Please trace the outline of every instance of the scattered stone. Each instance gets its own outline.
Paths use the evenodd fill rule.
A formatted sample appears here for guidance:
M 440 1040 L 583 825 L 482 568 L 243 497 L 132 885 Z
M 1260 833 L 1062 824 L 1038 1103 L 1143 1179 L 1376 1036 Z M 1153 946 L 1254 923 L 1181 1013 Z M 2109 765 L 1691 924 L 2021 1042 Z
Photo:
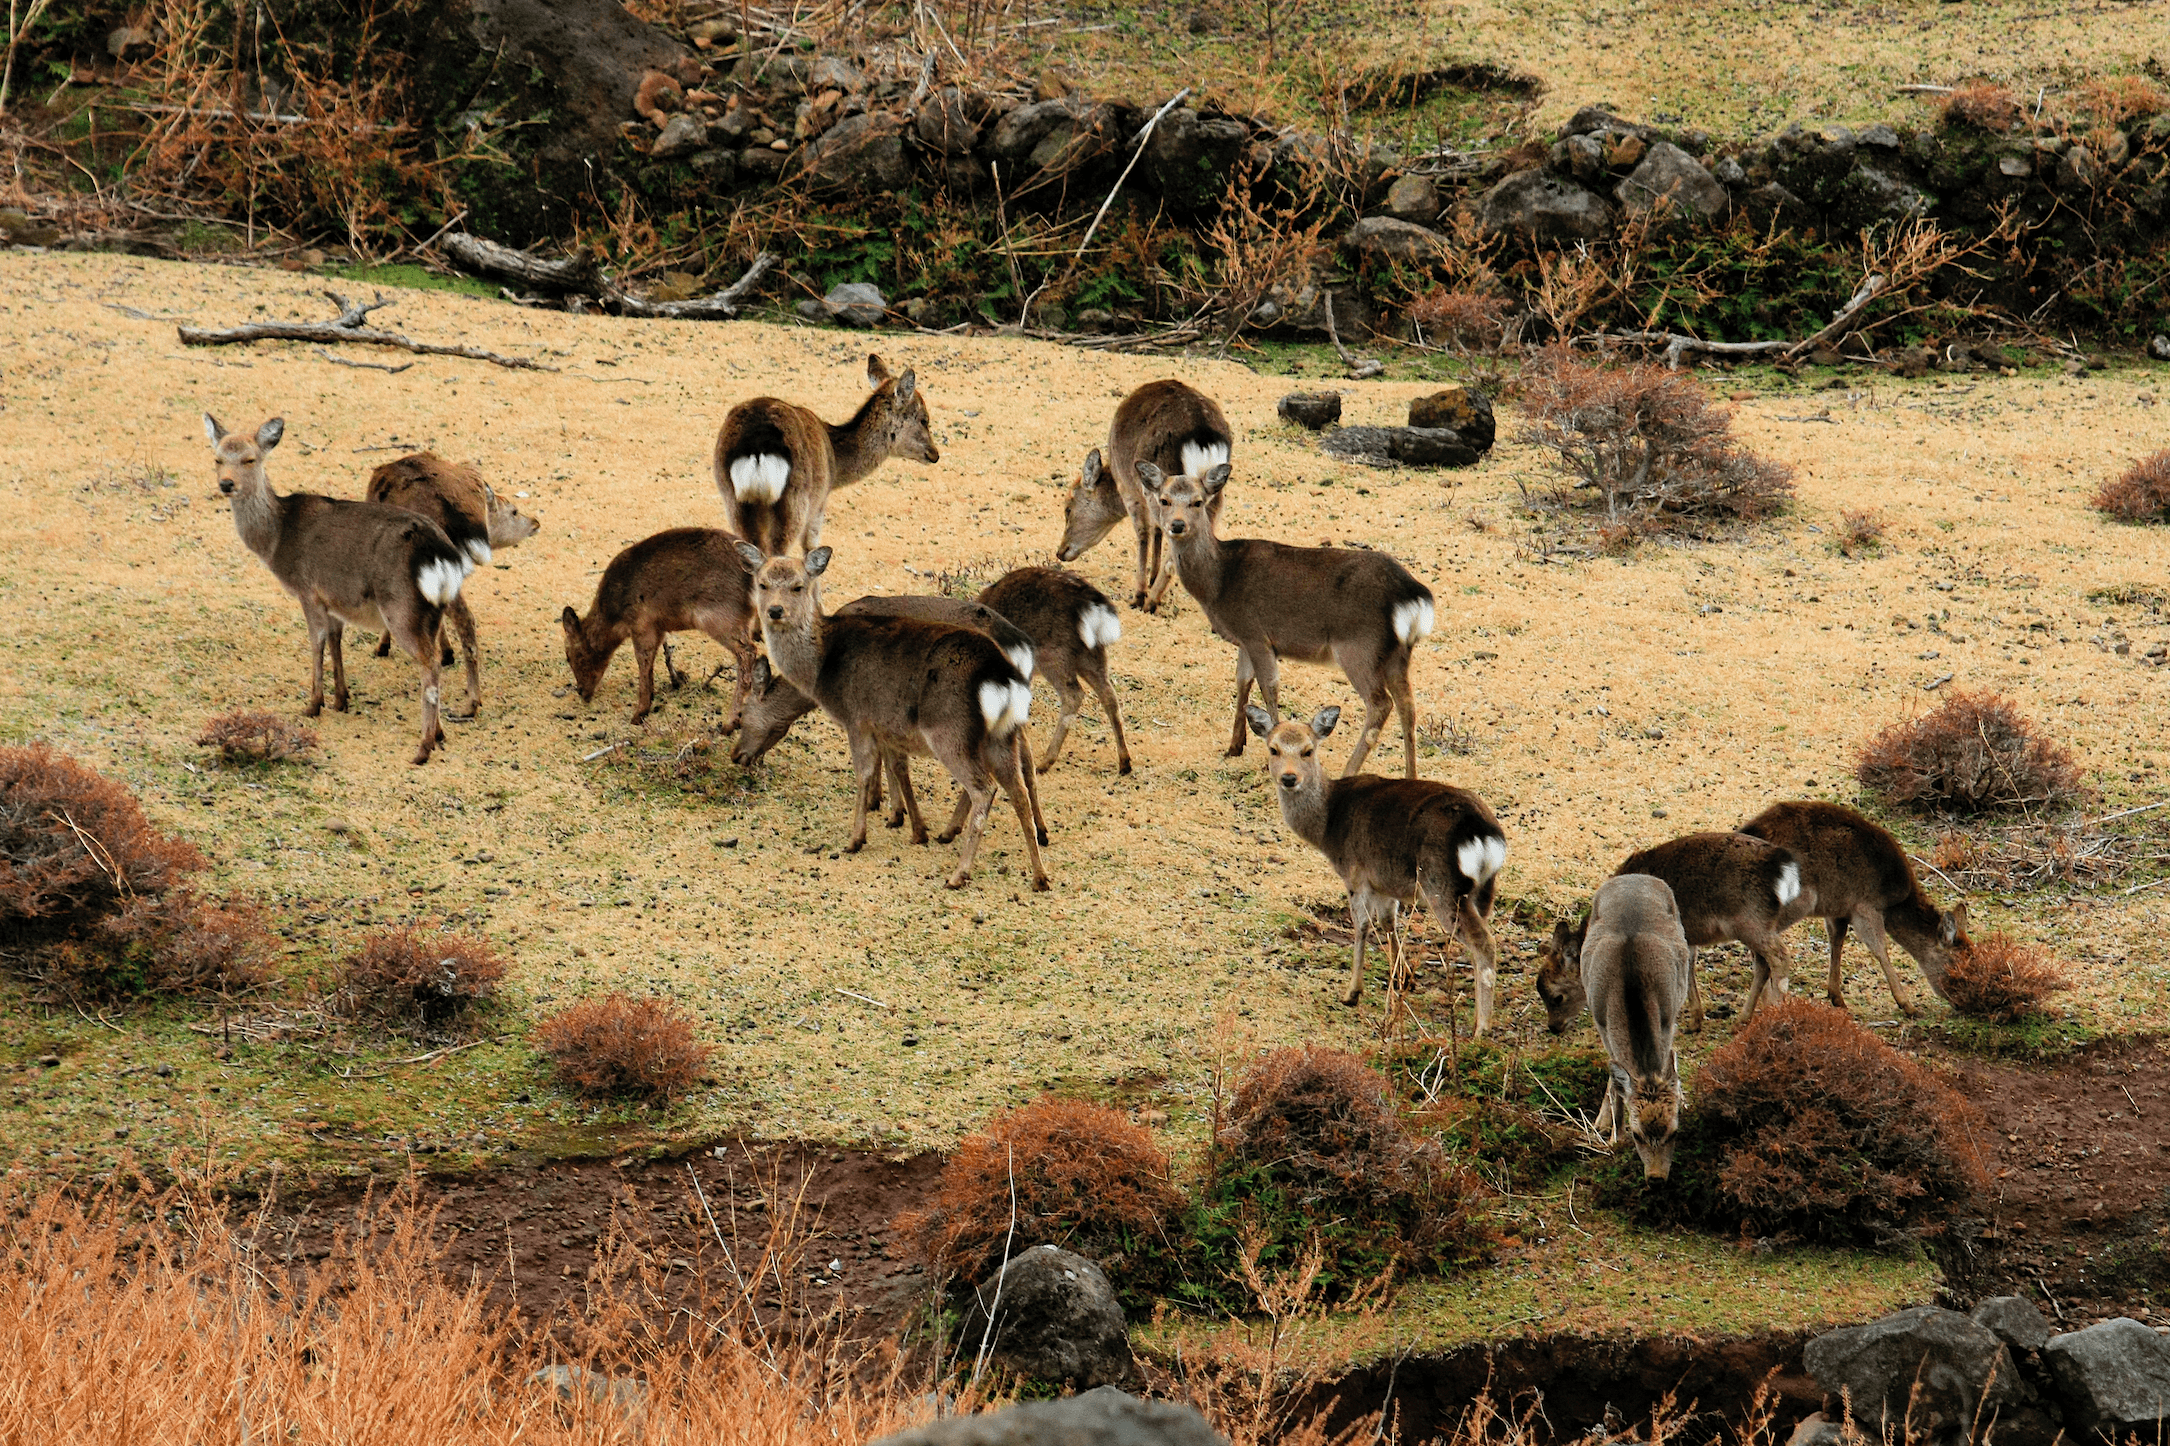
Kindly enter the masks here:
M 784 168 L 785 156 L 769 149 L 765 143 L 748 146 L 737 154 L 737 163 L 739 170 L 757 179 L 769 180 L 780 176 Z
M 1965 1315 L 1936 1307 L 1915 1307 L 1861 1326 L 1830 1331 L 1806 1343 L 1803 1363 L 1830 1399 L 1848 1398 L 1854 1425 L 1871 1438 L 1905 1435 L 1909 1440 L 1941 1446 L 1964 1446 L 1976 1418 L 2019 1405 L 2027 1394 L 2010 1353 L 1994 1332 Z
M 1426 225 L 1436 220 L 1441 208 L 1441 196 L 1436 182 L 1428 176 L 1403 176 L 1396 180 L 1389 189 L 1386 201 L 1387 214 L 1397 220 Z
M 2148 355 L 2158 360 L 2170 361 L 2170 335 L 2156 335 L 2150 341 L 2147 348 Z
M 611 1377 L 576 1365 L 556 1364 L 537 1371 L 528 1377 L 528 1383 L 544 1385 L 556 1392 L 561 1401 L 570 1402 L 583 1393 L 597 1403 L 616 1405 L 629 1420 L 637 1423 L 645 1411 L 647 1388 L 645 1383 L 634 1377 Z
M 1161 119 L 1145 147 L 1142 169 L 1150 185 L 1178 209 L 1195 212 L 1217 203 L 1242 149 L 1249 139 L 1249 129 L 1241 122 L 1225 118 L 1206 118 L 1188 106 L 1177 108 Z
M 914 130 L 920 141 L 932 151 L 942 156 L 957 157 L 968 156 L 980 139 L 981 127 L 977 116 L 983 108 L 970 93 L 951 85 L 936 92 L 922 105 L 914 119 Z
M 2037 1307 L 2023 1296 L 2000 1296 L 1981 1300 L 1971 1313 L 1973 1319 L 1998 1336 L 2015 1355 L 2040 1349 L 2052 1336 L 2051 1328 Z
M 880 1439 L 873 1446 L 1065 1446 L 1228 1446 L 1193 1407 L 1139 1399 L 1112 1387 L 1101 1387 L 1064 1400 L 1032 1402 L 984 1415 L 946 1418 Z
M 1650 147 L 1643 159 L 1617 187 L 1614 194 L 1630 217 L 1648 214 L 1663 202 L 1669 202 L 1671 219 L 1683 228 L 1704 221 L 1722 219 L 1731 204 L 1725 187 L 1691 155 L 1670 143 L 1660 142 Z
M 1385 216 L 1375 216 L 1360 219 L 1345 236 L 1344 244 L 1361 253 L 1400 260 L 1430 261 L 1440 255 L 1445 239 L 1438 233 L 1422 226 Z
M 1802 199 L 1782 185 L 1774 181 L 1752 189 L 1742 199 L 1742 205 L 1759 228 L 1766 227 L 1774 220 L 1793 218 L 1806 219 L 1810 209 Z
M 1610 232 L 1614 209 L 1601 197 L 1566 178 L 1538 167 L 1508 176 L 1486 192 L 1477 204 L 1481 226 L 1490 235 L 1516 231 L 1537 239 L 1596 240 Z
M 112 29 L 106 38 L 106 49 L 114 59 L 123 63 L 132 63 L 150 58 L 156 51 L 155 39 L 149 30 L 129 25 L 121 25 Z
M 1342 398 L 1338 392 L 1295 392 L 1284 396 L 1278 404 L 1277 413 L 1282 420 L 1296 423 L 1314 431 L 1339 421 L 1342 413 Z
M 2032 176 L 2034 167 L 2032 160 L 2024 156 L 2007 154 L 1998 159 L 1998 170 L 2002 176 L 2012 179 L 2024 179 Z
M 902 190 L 912 178 L 900 124 L 892 114 L 871 112 L 842 119 L 808 147 L 804 165 L 809 180 L 818 188 L 862 194 Z
M 1082 1390 L 1130 1381 L 1136 1374 L 1127 1339 L 1127 1321 L 1106 1277 L 1097 1265 L 1073 1252 L 1043 1245 L 1010 1260 L 1003 1271 L 976 1286 L 960 1337 L 973 1351 L 990 1328 L 986 1311 L 993 1309 L 993 1358 L 1026 1377 Z
M 708 147 L 706 124 L 698 114 L 681 110 L 668 116 L 660 135 L 649 149 L 650 159 L 668 159 L 697 152 Z
M 1857 1433 L 1850 1436 L 1842 1422 L 1829 1419 L 1822 1411 L 1809 1414 L 1799 1423 L 1788 1439 L 1787 1446 L 1847 1446 L 1862 1439 Z
M 1091 114 L 1092 104 L 1081 98 L 1066 96 L 1019 106 L 1001 118 L 985 148 L 993 158 L 1004 163 L 1014 163 L 1028 157 L 1057 126 L 1073 128 Z
M 2082 1433 L 2097 1433 L 2109 1440 L 2123 1439 L 2129 1431 L 2154 1440 L 2157 1422 L 2170 1417 L 2170 1342 L 2136 1320 L 2119 1317 L 2082 1330 L 2053 1336 L 2040 1350 L 2063 1405 L 2068 1423 Z
M 1569 137 L 1561 143 L 1563 165 L 1559 167 L 1572 173 L 1578 181 L 1588 184 L 1596 184 L 1605 174 L 1605 157 L 1603 144 L 1594 135 L 1582 134 Z
M 829 313 L 822 300 L 810 297 L 798 299 L 794 304 L 794 311 L 805 320 L 818 322 L 828 320 Z
M 878 325 L 888 310 L 886 301 L 879 289 L 870 283 L 840 283 L 831 289 L 820 303 L 828 316 L 845 325 L 866 328 Z
M 1491 401 L 1482 393 L 1463 386 L 1453 386 L 1411 401 L 1407 425 L 1419 429 L 1451 429 L 1480 451 L 1489 449 L 1496 439 L 1496 421 Z
M 1452 429 L 1438 428 L 1356 426 L 1342 428 L 1326 436 L 1321 448 L 1329 454 L 1376 467 L 1407 466 L 1469 466 L 1480 459 L 1481 450 Z
M 866 88 L 867 83 L 863 74 L 848 62 L 834 57 L 824 56 L 814 60 L 807 84 L 808 91 L 837 90 L 849 94 L 857 94 Z

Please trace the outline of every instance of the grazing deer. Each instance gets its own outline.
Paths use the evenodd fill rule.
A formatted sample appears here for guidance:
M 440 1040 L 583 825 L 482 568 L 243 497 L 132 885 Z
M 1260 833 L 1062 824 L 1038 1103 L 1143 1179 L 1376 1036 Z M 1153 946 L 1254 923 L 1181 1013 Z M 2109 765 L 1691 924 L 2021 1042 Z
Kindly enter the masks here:
M 214 452 L 219 489 L 231 498 L 237 534 L 303 608 L 311 636 L 313 671 L 308 717 L 322 712 L 324 659 L 328 645 L 334 674 L 334 709 L 345 712 L 349 697 L 343 662 L 342 633 L 346 625 L 382 629 L 423 667 L 421 735 L 413 763 L 421 766 L 444 738 L 439 715 L 441 621 L 474 563 L 433 521 L 401 508 L 303 493 L 280 496 L 269 485 L 263 459 L 283 436 L 283 418 L 268 419 L 252 436 L 229 433 L 207 412 L 203 423 Z
M 1692 957 L 1672 891 L 1662 879 L 1646 874 L 1620 873 L 1602 883 L 1593 901 L 1580 953 L 1580 981 L 1609 1061 L 1608 1086 L 1594 1125 L 1617 1147 L 1623 1122 L 1650 1180 L 1668 1178 L 1683 1099 L 1674 1032 L 1693 976 Z
M 630 721 L 638 724 L 649 714 L 653 702 L 655 657 L 670 632 L 700 630 L 733 654 L 737 678 L 728 732 L 739 726 L 757 654 L 750 590 L 751 571 L 738 551 L 743 541 L 730 533 L 714 529 L 682 528 L 663 531 L 625 548 L 607 566 L 585 620 L 569 605 L 561 613 L 566 655 L 582 700 L 590 702 L 611 659 L 624 641 L 632 640 L 639 670 L 639 697 Z
M 1137 468 L 1140 462 L 1149 463 L 1165 474 L 1197 476 L 1231 459 L 1232 434 L 1218 404 L 1185 383 L 1173 379 L 1150 382 L 1132 391 L 1118 406 L 1110 431 L 1105 466 L 1098 448 L 1089 453 L 1067 504 L 1064 536 L 1057 552 L 1058 561 L 1072 562 L 1085 553 L 1127 516 L 1135 529 L 1137 570 L 1132 606 L 1156 612 L 1173 577 L 1173 564 L 1164 557 L 1162 520 Z M 1210 504 L 1217 521 L 1220 500 L 1217 494 Z
M 1008 794 L 1022 827 L 1035 891 L 1049 888 L 1022 783 L 1015 735 L 1025 724 L 1031 697 L 1029 677 L 986 634 L 905 617 L 825 617 L 819 606 L 818 579 L 831 561 L 832 549 L 818 546 L 803 559 L 764 555 L 748 543 L 738 548 L 753 576 L 753 598 L 769 665 L 795 687 L 807 694 L 846 731 L 858 780 L 850 852 L 865 845 L 866 819 L 885 748 L 930 754 L 944 765 L 965 795 L 959 810 L 964 834 L 957 868 L 945 884 L 954 889 L 966 884 L 980 843 L 996 783 Z
M 1740 831 L 1790 850 L 1801 862 L 1804 892 L 1812 901 L 1809 913 L 1825 921 L 1830 957 L 1827 997 L 1834 1006 L 1844 1008 L 1840 962 L 1845 933 L 1850 923 L 1880 965 L 1894 999 L 1903 1013 L 1914 1016 L 1919 1010 L 1903 998 L 1889 952 L 1886 933 L 1916 959 L 1933 992 L 1945 998 L 1943 979 L 1955 953 L 1971 947 L 1964 900 L 1947 913 L 1939 910 L 1920 885 L 1903 845 L 1890 833 L 1853 809 L 1821 801 L 1777 803 L 1741 826 Z
M 1415 721 L 1409 671 L 1413 650 L 1433 629 L 1434 595 L 1391 556 L 1370 550 L 1292 546 L 1260 539 L 1221 540 L 1215 535 L 1210 508 L 1225 486 L 1230 467 L 1219 463 L 1200 476 L 1166 476 L 1151 462 L 1140 462 L 1138 475 L 1159 503 L 1182 583 L 1202 607 L 1215 634 L 1238 647 L 1235 729 L 1226 756 L 1241 756 L 1245 745 L 1246 708 L 1255 677 L 1270 715 L 1278 717 L 1278 660 L 1337 664 L 1367 705 L 1364 727 L 1341 776 L 1357 774 L 1396 707 L 1404 725 L 1405 777 L 1416 778 Z
M 867 379 L 873 393 L 848 423 L 831 426 L 807 408 L 771 397 L 756 398 L 731 408 L 719 432 L 714 453 L 714 477 L 723 501 L 728 527 L 770 556 L 793 550 L 805 553 L 818 546 L 829 493 L 863 478 L 892 456 L 934 464 L 940 456 L 930 434 L 927 404 L 910 369 L 893 377 L 877 354 L 868 356 Z
M 373 471 L 366 494 L 367 500 L 413 511 L 439 524 L 454 545 L 466 552 L 476 567 L 489 564 L 493 549 L 514 546 L 537 533 L 540 524 L 497 496 L 472 465 L 448 463 L 427 450 L 384 464 Z M 479 652 L 473 616 L 463 593 L 445 611 L 459 638 L 461 654 L 465 661 L 466 707 L 458 716 L 473 717 L 480 708 Z M 389 655 L 391 636 L 381 634 L 374 654 L 381 658 Z M 440 653 L 443 664 L 455 661 L 449 642 Z
M 979 601 L 1022 628 L 1033 640 L 1036 671 L 1056 689 L 1061 705 L 1056 727 L 1037 766 L 1042 770 L 1055 766 L 1069 729 L 1083 705 L 1081 678 L 1090 685 L 1105 711 L 1114 735 L 1120 775 L 1133 771 L 1119 707 L 1108 679 L 1106 646 L 1121 638 L 1120 616 L 1105 595 L 1079 575 L 1055 568 L 1028 567 L 1012 571 L 979 593 Z
M 1754 966 L 1744 1025 L 1766 994 L 1774 1005 L 1785 991 L 1789 970 L 1782 949 L 1781 934 L 1806 915 L 1812 900 L 1803 892 L 1801 863 L 1789 850 L 1741 833 L 1710 832 L 1689 835 L 1631 854 L 1614 874 L 1646 874 L 1659 878 L 1671 888 L 1691 952 L 1727 941 L 1740 941 L 1752 954 Z M 1553 1033 L 1562 1033 L 1585 1004 L 1579 959 L 1589 921 L 1587 914 L 1579 925 L 1557 920 L 1552 937 L 1541 945 L 1537 985 Z M 1700 1032 L 1705 1014 L 1698 978 L 1690 968 L 1688 1031 Z
M 1281 813 L 1287 826 L 1323 855 L 1341 878 L 1348 893 L 1355 938 L 1351 982 L 1341 1002 L 1354 1007 L 1361 999 L 1367 933 L 1375 923 L 1384 929 L 1393 979 L 1406 977 L 1397 924 L 1400 909 L 1422 894 L 1438 920 L 1460 939 L 1471 956 L 1476 980 L 1476 1034 L 1490 1027 L 1496 978 L 1496 947 L 1486 925 L 1506 851 L 1505 836 L 1488 807 L 1474 793 L 1445 784 L 1362 775 L 1325 780 L 1317 753 L 1318 743 L 1333 730 L 1341 710 L 1325 707 L 1309 723 L 1276 720 L 1266 709 L 1250 707 L 1247 723 L 1266 742 L 1268 774 L 1276 779 Z

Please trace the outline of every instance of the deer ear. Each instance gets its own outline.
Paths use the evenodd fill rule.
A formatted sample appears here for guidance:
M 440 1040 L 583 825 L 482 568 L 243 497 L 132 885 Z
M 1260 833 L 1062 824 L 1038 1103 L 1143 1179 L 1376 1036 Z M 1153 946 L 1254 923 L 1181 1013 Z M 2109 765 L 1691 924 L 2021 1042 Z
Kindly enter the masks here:
M 890 372 L 878 354 L 870 354 L 867 361 L 866 376 L 870 389 L 878 389 L 882 384 L 890 379 Z
M 208 440 L 215 448 L 227 433 L 219 422 L 206 411 L 203 415 L 204 429 Z
M 1088 489 L 1096 487 L 1102 475 L 1103 465 L 1101 453 L 1097 447 L 1088 452 L 1081 470 L 1081 487 Z
M 1205 493 L 1209 497 L 1218 492 L 1225 486 L 1231 474 L 1231 466 L 1227 463 L 1220 463 L 1211 468 L 1200 481 Z
M 760 549 L 752 544 L 743 540 L 736 543 L 737 554 L 750 572 L 756 572 L 764 565 L 766 558 Z
M 916 372 L 908 368 L 896 381 L 894 395 L 899 403 L 910 403 L 913 399 L 916 389 Z
M 806 571 L 810 577 L 817 577 L 827 570 L 833 556 L 833 549 L 823 545 L 807 555 L 805 562 Z
M 1261 739 L 1268 737 L 1274 726 L 1272 715 L 1255 703 L 1246 707 L 1246 717 L 1252 731 Z
M 561 613 L 561 624 L 569 631 L 577 630 L 579 626 L 578 614 L 572 606 L 566 606 Z
M 1310 726 L 1315 735 L 1322 739 L 1330 735 L 1337 724 L 1342 710 L 1335 705 L 1320 709 L 1314 716 Z
M 1968 936 L 1968 915 L 1966 903 L 1962 900 L 1944 917 L 1943 926 L 1944 942 L 1948 945 L 1955 945 Z
M 1556 919 L 1551 938 L 1551 948 L 1563 960 L 1568 959 L 1573 943 L 1573 927 L 1567 918 Z
M 284 425 L 283 418 L 274 417 L 263 423 L 258 430 L 255 440 L 260 451 L 267 451 L 275 447 L 283 437 Z
M 768 659 L 764 656 L 758 656 L 749 673 L 749 688 L 751 692 L 764 693 L 769 689 L 773 680 L 772 670 Z
M 1165 475 L 1160 468 L 1149 462 L 1140 461 L 1134 464 L 1134 472 L 1141 486 L 1146 490 L 1157 495 L 1166 481 Z

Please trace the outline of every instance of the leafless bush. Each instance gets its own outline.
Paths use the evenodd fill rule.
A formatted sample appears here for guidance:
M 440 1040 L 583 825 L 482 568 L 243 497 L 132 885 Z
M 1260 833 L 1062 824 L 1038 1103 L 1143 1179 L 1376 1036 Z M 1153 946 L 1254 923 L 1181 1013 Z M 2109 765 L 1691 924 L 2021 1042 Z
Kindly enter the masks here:
M 364 937 L 359 949 L 343 962 L 338 992 L 348 1012 L 394 1025 L 443 1024 L 491 997 L 505 972 L 504 962 L 488 942 L 460 933 L 412 928 L 375 930 Z
M 2022 807 L 2055 807 L 2078 799 L 2081 773 L 2071 752 L 2042 735 L 2007 696 L 1984 690 L 1955 692 L 1927 715 L 1893 724 L 1867 739 L 1857 754 L 1856 775 L 1865 786 L 1896 803 L 1966 813 Z
M 2064 972 L 2046 950 L 1998 932 L 1973 936 L 1970 947 L 1955 952 L 1944 978 L 1942 992 L 1959 1012 L 1997 1021 L 2012 1022 L 2039 1012 L 2048 994 L 2072 987 Z
M 209 719 L 195 742 L 200 746 L 217 748 L 227 761 L 238 763 L 287 761 L 318 748 L 319 738 L 313 729 L 265 710 L 235 710 Z
M 1994 133 L 2004 133 L 2018 123 L 2023 111 L 2019 98 L 2006 87 L 1984 80 L 1975 80 L 1956 87 L 1943 100 L 1943 115 L 1948 123 L 1959 124 Z
M 1850 557 L 1857 552 L 1869 549 L 1879 544 L 1884 536 L 1886 524 L 1882 514 L 1876 509 L 1842 510 L 1840 524 L 1834 544 L 1841 554 Z
M 1493 352 L 1502 345 L 1510 304 L 1500 297 L 1448 289 L 1441 286 L 1411 301 L 1406 311 L 1411 321 L 1430 340 L 1459 350 Z
M 592 1096 L 626 1095 L 666 1103 L 690 1091 L 697 1082 L 712 1051 L 696 1041 L 693 1018 L 659 998 L 633 998 L 614 992 L 601 998 L 579 1002 L 541 1022 L 536 1031 L 537 1048 L 551 1059 L 558 1080 L 576 1093 Z
M 2091 506 L 2118 520 L 2131 523 L 2160 522 L 2170 518 L 2170 449 L 2164 449 L 2136 462 L 2121 475 L 2102 484 L 2091 500 Z

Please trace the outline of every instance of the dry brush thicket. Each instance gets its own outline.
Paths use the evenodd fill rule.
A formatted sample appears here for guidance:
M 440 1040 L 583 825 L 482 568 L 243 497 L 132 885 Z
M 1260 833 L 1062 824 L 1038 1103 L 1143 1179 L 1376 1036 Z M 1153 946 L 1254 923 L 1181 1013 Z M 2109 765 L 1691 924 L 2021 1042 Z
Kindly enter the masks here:
M 1866 740 L 1856 753 L 1855 774 L 1865 787 L 1896 805 L 1961 814 L 2010 809 L 2053 810 L 2081 798 L 2081 773 L 2074 755 L 2021 713 L 2012 698 L 1987 690 L 1955 690 L 1928 713 L 1889 725 Z

